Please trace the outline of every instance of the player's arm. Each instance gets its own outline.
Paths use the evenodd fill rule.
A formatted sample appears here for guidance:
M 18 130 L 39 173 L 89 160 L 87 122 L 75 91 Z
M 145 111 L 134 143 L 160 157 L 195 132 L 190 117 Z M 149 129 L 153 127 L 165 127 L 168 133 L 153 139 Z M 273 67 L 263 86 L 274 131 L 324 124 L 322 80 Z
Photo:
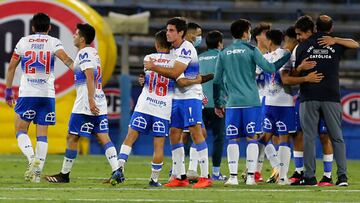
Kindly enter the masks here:
M 213 98 L 215 106 L 214 110 L 216 115 L 221 118 L 223 118 L 225 113 L 223 100 L 222 99 L 222 91 L 224 72 L 224 67 L 222 63 L 222 58 L 220 54 L 216 63 L 214 80 L 213 87 Z
M 305 58 L 299 65 L 291 70 L 291 74 L 289 75 L 296 76 L 300 75 L 300 72 L 309 70 L 315 67 L 317 63 L 315 62 L 317 61 L 309 61 L 308 58 Z
M 348 48 L 355 49 L 359 48 L 359 43 L 352 39 L 348 38 L 343 38 L 328 36 L 324 36 L 318 39 L 319 46 L 320 45 L 326 47 L 326 46 L 330 46 L 336 44 L 338 44 Z
M 149 61 L 144 60 L 144 65 L 145 69 L 154 71 L 165 77 L 173 79 L 177 79 L 185 70 L 187 68 L 188 64 L 183 63 L 179 61 L 175 61 L 173 68 L 166 68 L 158 66 L 151 60 L 151 57 Z
M 6 82 L 5 99 L 7 104 L 11 107 L 15 103 L 13 94 L 12 89 L 12 85 L 16 69 L 20 61 L 20 57 L 16 54 L 14 53 L 10 61 L 10 62 L 6 76 Z
M 63 49 L 59 49 L 59 50 L 55 52 L 55 54 L 69 69 L 74 70 L 73 65 L 73 61 L 66 53 Z
M 176 81 L 177 85 L 181 87 L 184 87 L 189 86 L 195 84 L 201 84 L 202 80 L 202 76 L 200 75 L 196 75 L 198 76 L 194 79 L 190 79 L 183 77 L 178 78 Z
M 94 98 L 95 91 L 94 76 L 94 69 L 92 68 L 88 68 L 84 70 L 84 72 L 86 77 L 86 81 L 88 93 L 88 98 L 90 110 L 94 115 L 98 115 L 100 112 L 98 108 L 96 106 Z
M 306 82 L 313 83 L 319 83 L 323 78 L 324 77 L 322 73 L 317 73 L 317 71 L 314 71 L 305 76 L 299 77 L 295 77 L 290 75 L 290 71 L 288 70 L 284 70 L 280 71 L 280 74 L 282 82 L 285 85 L 296 85 L 301 84 Z
M 288 52 L 285 53 L 284 56 L 275 62 L 273 63 L 268 62 L 264 57 L 262 53 L 260 52 L 258 48 L 255 48 L 254 51 L 254 60 L 256 64 L 257 65 L 263 70 L 267 72 L 275 72 L 283 66 L 288 61 L 290 57 L 290 53 Z

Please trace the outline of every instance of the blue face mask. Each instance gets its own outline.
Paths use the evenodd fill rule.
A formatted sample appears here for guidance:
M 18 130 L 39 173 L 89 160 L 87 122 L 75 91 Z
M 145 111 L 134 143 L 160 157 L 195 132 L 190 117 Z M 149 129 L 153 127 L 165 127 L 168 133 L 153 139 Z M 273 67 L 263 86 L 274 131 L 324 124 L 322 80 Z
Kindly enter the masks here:
M 196 36 L 194 43 L 194 47 L 196 47 L 200 46 L 200 45 L 202 41 L 202 36 Z

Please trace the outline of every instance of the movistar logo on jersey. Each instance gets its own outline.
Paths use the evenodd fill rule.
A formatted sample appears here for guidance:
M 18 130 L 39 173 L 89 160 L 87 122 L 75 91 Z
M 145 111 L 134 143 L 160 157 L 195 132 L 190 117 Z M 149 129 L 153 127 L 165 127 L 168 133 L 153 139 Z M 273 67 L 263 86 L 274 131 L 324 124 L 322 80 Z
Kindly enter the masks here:
M 237 54 L 241 54 L 245 53 L 245 49 L 235 49 L 231 50 L 227 50 L 226 52 L 226 55 Z
M 191 50 L 186 50 L 184 47 L 181 51 L 181 55 L 183 55 L 187 56 L 191 55 Z
M 85 54 L 79 54 L 79 59 L 82 60 L 88 58 L 88 53 L 83 53 Z

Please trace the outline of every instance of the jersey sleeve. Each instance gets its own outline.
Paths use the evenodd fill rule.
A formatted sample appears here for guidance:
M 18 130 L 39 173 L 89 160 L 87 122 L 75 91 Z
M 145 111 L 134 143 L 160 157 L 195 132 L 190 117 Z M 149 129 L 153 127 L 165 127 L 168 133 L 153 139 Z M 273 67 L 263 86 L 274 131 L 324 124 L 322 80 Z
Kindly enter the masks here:
M 52 38 L 54 39 L 53 43 L 53 47 L 54 53 L 57 52 L 57 51 L 62 49 L 63 51 L 64 49 L 62 42 L 58 39 L 56 38 Z
M 24 38 L 21 38 L 16 45 L 13 52 L 12 58 L 17 59 L 19 59 L 21 56 L 23 51 L 22 50 L 21 43 L 22 45 L 23 39 Z
M 90 68 L 94 69 L 96 68 L 94 64 L 95 64 L 95 59 L 96 58 L 92 57 L 91 53 L 87 52 L 89 51 L 85 51 L 79 54 L 79 66 L 81 70 L 81 71 L 85 71 L 86 69 L 90 69 Z

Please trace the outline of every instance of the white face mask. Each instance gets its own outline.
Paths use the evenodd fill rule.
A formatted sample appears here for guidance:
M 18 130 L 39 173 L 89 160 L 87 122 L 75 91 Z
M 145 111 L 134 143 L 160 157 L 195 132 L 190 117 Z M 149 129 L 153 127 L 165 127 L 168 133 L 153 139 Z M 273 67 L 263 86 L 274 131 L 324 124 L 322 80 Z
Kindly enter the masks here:
M 196 36 L 194 43 L 194 47 L 197 47 L 201 45 L 202 40 L 202 36 Z

